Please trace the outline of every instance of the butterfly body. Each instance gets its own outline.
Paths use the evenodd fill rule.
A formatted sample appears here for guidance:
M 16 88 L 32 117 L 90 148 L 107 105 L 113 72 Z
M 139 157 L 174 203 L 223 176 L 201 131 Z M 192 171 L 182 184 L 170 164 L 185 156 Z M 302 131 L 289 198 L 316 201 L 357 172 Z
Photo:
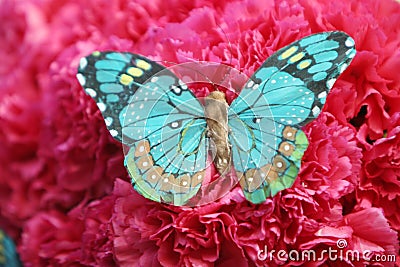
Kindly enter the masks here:
M 229 135 L 228 116 L 228 104 L 224 93 L 219 91 L 214 91 L 207 96 L 205 100 L 205 116 L 207 124 L 207 133 L 208 137 L 212 139 L 212 147 L 215 152 L 214 164 L 221 175 L 222 174 L 227 173 L 229 170 L 231 162 L 231 145 L 229 144 L 229 140 L 228 133 Z
M 351 62 L 356 52 L 353 39 L 344 32 L 334 31 L 314 34 L 303 38 L 282 48 L 268 58 L 243 86 L 237 98 L 228 106 L 224 93 L 216 91 L 205 97 L 205 106 L 195 97 L 183 80 L 191 71 L 197 77 L 221 73 L 221 68 L 203 72 L 204 66 L 183 68 L 182 80 L 176 76 L 176 68 L 166 68 L 142 56 L 125 52 L 95 52 L 81 61 L 77 76 L 80 83 L 99 106 L 111 135 L 129 148 L 125 154 L 125 163 L 135 189 L 146 198 L 175 205 L 200 205 L 211 202 L 223 196 L 239 181 L 245 197 L 253 203 L 261 203 L 271 196 L 293 185 L 301 166 L 301 160 L 309 143 L 301 127 L 318 116 L 335 81 Z M 206 180 L 207 158 L 211 154 L 219 174 L 229 178 L 212 181 Z M 219 76 L 229 78 L 234 71 L 228 71 Z M 235 172 L 229 172 L 233 167 Z

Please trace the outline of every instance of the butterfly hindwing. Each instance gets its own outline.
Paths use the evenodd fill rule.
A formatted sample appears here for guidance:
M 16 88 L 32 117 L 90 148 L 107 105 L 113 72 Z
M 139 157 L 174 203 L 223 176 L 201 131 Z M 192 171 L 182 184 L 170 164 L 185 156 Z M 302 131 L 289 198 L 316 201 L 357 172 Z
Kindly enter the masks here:
M 252 135 L 257 137 L 248 151 L 242 149 L 249 141 L 245 138 L 236 138 L 237 133 L 232 131 L 230 139 L 233 146 L 233 160 L 238 171 L 238 175 L 242 177 L 241 184 L 246 198 L 253 203 L 261 203 L 269 196 L 273 196 L 278 192 L 292 185 L 300 168 L 301 159 L 308 145 L 307 139 L 300 127 L 318 116 L 325 102 L 326 97 L 337 78 L 346 68 L 355 54 L 354 41 L 346 34 L 342 32 L 325 32 L 306 37 L 281 49 L 268 58 L 249 80 L 237 99 L 231 104 L 230 127 L 235 128 L 239 120 L 246 129 L 251 129 Z M 259 125 L 253 125 L 256 120 Z M 241 162 L 248 162 L 242 166 Z M 258 158 L 257 153 L 263 156 Z
M 161 201 L 178 205 L 184 205 L 199 189 L 203 180 L 207 154 L 206 123 L 202 106 L 185 84 L 166 70 L 154 76 L 137 91 L 124 113 L 123 142 L 133 144 L 126 158 L 126 165 L 135 183 L 135 189 L 147 197 L 157 201 Z

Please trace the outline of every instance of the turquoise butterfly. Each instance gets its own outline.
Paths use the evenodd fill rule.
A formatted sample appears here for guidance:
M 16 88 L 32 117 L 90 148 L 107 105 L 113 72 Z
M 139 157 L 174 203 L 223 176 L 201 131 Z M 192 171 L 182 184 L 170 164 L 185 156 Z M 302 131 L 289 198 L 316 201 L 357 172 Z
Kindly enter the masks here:
M 17 267 L 22 266 L 21 261 L 20 263 L 19 257 L 16 251 L 15 245 L 11 238 L 7 235 L 1 230 L 0 231 L 0 267 Z
M 155 201 L 181 205 L 195 205 L 201 203 L 201 199 L 223 189 L 205 180 L 208 156 L 212 153 L 214 163 L 221 174 L 229 173 L 233 169 L 247 199 L 253 203 L 262 203 L 266 198 L 292 186 L 300 168 L 302 156 L 308 145 L 307 139 L 300 127 L 317 117 L 325 102 L 327 95 L 338 77 L 347 67 L 356 53 L 353 39 L 343 32 L 335 31 L 310 35 L 281 49 L 268 58 L 245 84 L 238 97 L 228 106 L 223 93 L 216 91 L 207 96 L 203 103 L 196 98 L 185 83 L 170 70 L 142 56 L 125 52 L 95 52 L 81 59 L 77 77 L 87 93 L 96 101 L 111 135 L 129 148 L 125 158 L 125 164 L 130 174 L 135 189 L 144 196 Z M 233 179 L 234 175 L 224 179 Z

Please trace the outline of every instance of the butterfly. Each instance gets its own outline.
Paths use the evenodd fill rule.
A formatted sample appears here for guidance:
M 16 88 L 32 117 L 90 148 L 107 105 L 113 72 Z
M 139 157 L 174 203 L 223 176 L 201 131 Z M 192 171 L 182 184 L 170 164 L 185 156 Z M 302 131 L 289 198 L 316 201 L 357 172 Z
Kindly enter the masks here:
M 262 203 L 268 198 L 293 185 L 299 171 L 303 155 L 308 145 L 308 141 L 301 127 L 316 118 L 322 110 L 329 92 L 338 77 L 348 66 L 356 53 L 353 39 L 344 32 L 335 31 L 314 34 L 294 42 L 272 54 L 245 83 L 237 98 L 228 106 L 224 92 L 216 90 L 201 101 L 196 98 L 183 78 L 178 78 L 176 72 L 140 55 L 116 51 L 95 52 L 81 59 L 77 75 L 78 80 L 88 95 L 96 101 L 111 135 L 129 149 L 125 156 L 125 165 L 131 177 L 134 189 L 148 199 L 175 205 L 197 205 L 208 195 L 221 196 L 213 191 L 223 190 L 206 178 L 207 159 L 212 153 L 212 160 L 224 182 L 235 177 L 239 182 L 245 197 L 253 203 Z
M 22 266 L 21 261 L 20 263 L 19 257 L 16 251 L 15 245 L 11 238 L 7 235 L 0 229 L 0 267 L 17 267 Z

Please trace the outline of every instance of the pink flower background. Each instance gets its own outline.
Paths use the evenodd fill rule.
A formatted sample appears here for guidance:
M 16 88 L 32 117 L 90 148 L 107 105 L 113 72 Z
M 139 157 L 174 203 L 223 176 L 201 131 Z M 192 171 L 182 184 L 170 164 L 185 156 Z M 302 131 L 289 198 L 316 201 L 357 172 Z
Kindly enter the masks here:
M 400 211 L 400 5 L 392 0 L 351 0 L 347 1 L 315 0 L 180 1 L 142 0 L 135 1 L 117 0 L 35 0 L 19 1 L 5 0 L 0 2 L 0 82 L 0 226 L 15 238 L 24 266 L 232 266 L 364 266 L 366 262 L 334 262 L 327 258 L 317 261 L 260 260 L 256 253 L 266 247 L 270 250 L 337 249 L 336 242 L 344 238 L 348 245 L 343 250 L 371 250 L 374 254 L 399 255 Z M 192 209 L 169 206 L 147 200 L 133 190 L 123 164 L 123 149 L 109 134 L 95 103 L 85 94 L 75 78 L 79 59 L 95 50 L 131 51 L 156 60 L 165 60 L 180 63 L 201 60 L 225 63 L 250 75 L 276 50 L 311 33 L 331 30 L 342 30 L 354 38 L 358 52 L 351 65 L 336 83 L 320 116 L 303 128 L 311 144 L 304 156 L 300 174 L 293 187 L 259 205 L 253 205 L 245 200 L 239 188 L 235 188 L 227 195 L 215 203 Z M 393 263 L 378 263 L 383 266 L 393 266 Z

